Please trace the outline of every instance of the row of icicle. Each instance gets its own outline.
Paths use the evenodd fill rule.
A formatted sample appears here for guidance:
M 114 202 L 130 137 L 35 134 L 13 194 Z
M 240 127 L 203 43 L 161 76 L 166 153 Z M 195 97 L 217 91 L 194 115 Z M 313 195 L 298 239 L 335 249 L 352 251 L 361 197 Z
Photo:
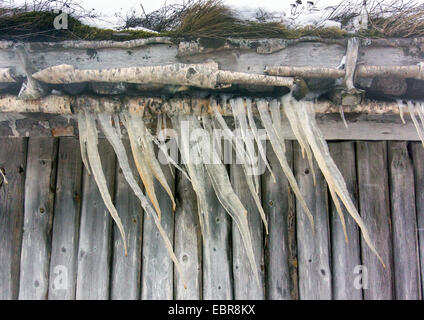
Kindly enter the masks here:
M 248 159 L 241 164 L 249 191 L 257 207 L 267 233 L 268 227 L 266 216 L 261 204 L 258 177 L 249 173 L 249 160 L 253 163 L 255 147 L 275 181 L 275 177 L 266 157 L 253 116 L 252 101 L 248 99 L 236 98 L 229 101 L 233 111 L 235 128 L 241 132 L 242 145 L 239 143 L 220 113 L 215 101 L 211 100 L 213 116 L 173 115 L 171 119 L 174 130 L 178 133 L 178 146 L 185 168 L 180 167 L 170 157 L 166 158 L 187 176 L 191 182 L 197 197 L 199 221 L 204 238 L 209 233 L 208 216 L 211 212 L 208 193 L 210 183 L 223 207 L 232 218 L 240 232 L 247 255 L 256 279 L 259 283 L 258 269 L 254 257 L 251 236 L 248 224 L 247 211 L 233 189 L 225 166 L 215 148 L 192 141 L 190 137 L 193 130 L 200 129 L 206 130 L 212 138 L 214 129 L 222 129 L 228 140 L 232 141 L 232 147 L 236 155 L 241 159 Z M 158 180 L 169 196 L 175 210 L 175 203 L 173 195 L 155 155 L 153 143 L 157 143 L 160 149 L 164 147 L 163 143 L 151 135 L 141 116 L 124 112 L 119 115 L 101 113 L 97 114 L 81 111 L 78 118 L 82 159 L 89 173 L 93 175 L 106 206 L 118 227 L 123 239 L 125 254 L 127 250 L 125 231 L 108 190 L 98 150 L 98 136 L 96 121 L 115 152 L 125 178 L 139 200 L 145 212 L 152 217 L 162 237 L 171 258 L 175 264 L 178 273 L 182 276 L 179 263 L 173 251 L 172 245 L 161 225 L 161 209 L 155 194 L 154 179 Z M 316 123 L 312 102 L 297 101 L 289 94 L 280 98 L 269 101 L 262 99 L 255 100 L 261 121 L 284 173 L 303 210 L 307 216 L 314 231 L 314 220 L 294 176 L 285 154 L 285 144 L 281 128 L 282 124 L 281 113 L 282 109 L 301 148 L 303 156 L 307 157 L 314 179 L 313 156 L 328 184 L 329 190 L 340 218 L 347 242 L 347 235 L 343 212 L 341 207 L 342 203 L 361 229 L 364 240 L 384 265 L 371 240 L 367 229 L 350 196 L 344 180 L 331 156 L 326 142 Z M 147 197 L 143 193 L 130 167 L 128 156 L 122 140 L 119 122 L 122 122 L 128 133 L 133 159 L 146 191 Z M 181 121 L 189 121 L 189 130 L 181 130 Z M 251 132 L 256 143 L 249 143 L 246 135 Z M 192 161 L 194 155 L 189 153 L 197 152 L 196 157 L 204 161 Z M 210 158 L 219 160 L 211 164 Z M 422 112 L 418 114 L 423 121 Z

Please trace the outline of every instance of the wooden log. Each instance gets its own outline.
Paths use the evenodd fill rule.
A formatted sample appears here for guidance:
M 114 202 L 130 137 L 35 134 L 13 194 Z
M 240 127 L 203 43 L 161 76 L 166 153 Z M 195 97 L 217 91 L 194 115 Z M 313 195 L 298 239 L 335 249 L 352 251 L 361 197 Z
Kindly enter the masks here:
M 163 241 L 152 218 L 144 214 L 142 260 L 142 274 L 141 299 L 146 300 L 169 300 L 173 299 L 173 264 L 168 254 Z M 173 244 L 174 232 L 174 213 L 172 210 L 172 203 L 168 195 L 157 181 L 155 181 L 155 190 L 159 205 L 161 209 L 161 223 L 169 239 Z M 162 169 L 165 175 L 172 192 L 175 197 L 175 168 L 171 168 L 167 165 L 161 165 Z
M 111 299 L 116 300 L 139 300 L 141 292 L 141 274 L 142 242 L 143 218 L 143 210 L 140 204 L 140 200 L 136 196 L 126 180 L 119 165 L 117 165 L 116 176 L 115 206 L 120 216 L 125 230 L 128 249 L 128 256 L 124 255 L 124 248 L 121 235 L 116 225 L 114 225 L 113 232 L 113 253 L 111 283 Z M 139 177 L 138 176 L 134 163 L 130 160 L 135 178 Z M 129 140 L 125 140 L 124 144 L 127 150 L 127 154 L 130 154 Z
M 296 216 L 298 257 L 299 269 L 299 298 L 302 300 L 328 300 L 332 298 L 332 278 L 330 266 L 330 243 L 329 220 L 328 204 L 327 185 L 321 173 L 317 170 L 315 171 L 316 177 L 316 185 L 314 185 L 311 169 L 306 158 L 302 158 L 300 147 L 298 143 L 294 143 L 294 159 L 295 175 L 301 192 L 304 196 L 307 205 L 314 217 L 315 229 L 314 233 L 311 227 L 311 224 L 306 215 L 303 211 L 298 201 L 296 201 Z M 314 162 L 314 168 L 318 168 L 316 162 Z
M 364 299 L 369 300 L 394 299 L 394 286 L 392 252 L 392 242 L 390 210 L 390 200 L 388 186 L 387 149 L 386 142 L 357 142 L 358 187 L 359 191 L 359 210 L 372 240 L 375 245 L 376 249 L 385 263 L 385 267 L 380 263 L 374 253 L 372 253 L 361 237 L 362 270 L 355 270 L 358 277 L 362 276 L 362 283 Z
M 179 63 L 175 64 L 139 67 L 99 69 L 90 69 L 86 70 L 76 69 L 71 65 L 64 64 L 51 67 L 37 72 L 32 75 L 33 78 L 44 83 L 57 84 L 63 84 L 87 82 L 111 82 L 115 83 L 124 82 L 133 83 L 186 85 L 204 88 L 215 88 L 217 81 L 217 75 L 218 65 L 214 62 L 208 62 L 201 64 L 183 64 Z
M 81 213 L 81 221 L 79 242 L 77 284 L 76 295 L 76 300 L 105 300 L 109 298 L 110 280 L 110 268 L 112 224 L 112 219 L 103 201 L 93 176 L 89 176 L 86 169 L 84 167 L 83 182 L 83 199 Z M 105 139 L 99 139 L 98 149 L 102 157 L 102 166 L 111 196 L 113 196 L 115 173 L 115 155 L 112 148 Z
M 414 184 L 414 178 L 413 167 L 407 149 L 407 142 L 389 142 L 388 146 L 390 177 L 390 188 L 392 221 L 393 231 L 393 244 L 395 287 L 396 299 L 401 300 L 416 300 L 421 298 L 421 292 L 419 260 L 419 250 L 417 228 L 417 222 L 415 200 L 415 193 L 412 187 Z
M 275 66 L 265 66 L 265 73 L 267 74 L 276 76 L 293 77 L 299 76 L 306 78 L 328 78 L 335 79 L 345 77 L 346 71 L 341 69 L 325 67 L 321 67 Z M 402 78 L 414 78 L 422 81 L 424 76 L 424 71 L 421 65 L 412 65 L 408 66 L 398 65 L 359 65 L 356 70 L 356 76 L 366 78 L 380 76 L 394 76 Z
M 50 264 L 49 281 L 49 289 L 48 296 L 49 300 L 71 300 L 75 299 L 76 289 L 77 262 L 78 252 L 82 184 L 82 162 L 80 152 L 78 152 L 79 146 L 78 140 L 74 138 L 60 138 L 59 143 L 57 175 L 54 216 L 53 222 L 52 245 Z
M 424 291 L 424 160 L 424 149 L 421 143 L 411 143 L 411 147 L 413 163 L 414 170 L 415 186 L 416 208 L 417 222 L 417 226 L 419 245 L 420 266 L 421 278 L 421 287 Z
M 208 300 L 229 300 L 233 299 L 233 283 L 231 257 L 231 218 L 222 206 L 216 196 L 211 183 L 208 179 L 205 183 L 205 193 L 209 195 L 208 203 L 210 207 L 210 211 L 208 214 L 209 233 L 204 233 L 203 238 L 203 299 Z
M 31 138 L 28 143 L 28 154 L 27 173 L 25 183 L 25 209 L 20 271 L 20 281 L 19 300 L 42 300 L 47 299 L 49 284 L 49 280 L 48 276 L 51 250 L 51 233 L 54 207 L 56 170 L 57 146 L 57 139 L 53 138 Z
M 23 138 L 2 138 L 0 141 L 0 168 L 8 181 L 7 185 L 2 177 L 0 177 L 0 282 L 1 286 L 0 295 L 0 300 L 18 299 L 21 250 L 24 214 L 24 203 L 25 179 L 27 152 L 27 139 Z
M 175 284 L 175 299 L 180 300 L 200 300 L 202 297 L 202 268 L 201 264 L 202 250 L 202 242 L 198 214 L 196 195 L 190 182 L 180 171 L 177 171 L 177 209 L 175 213 L 175 233 L 174 237 L 175 245 L 175 253 L 178 259 L 181 263 L 183 278 L 174 270 Z M 183 287 L 186 283 L 186 289 Z
M 275 176 L 275 181 L 270 172 L 266 171 L 262 177 L 262 197 L 263 207 L 268 217 L 269 231 L 267 242 L 265 260 L 266 282 L 266 298 L 272 300 L 285 300 L 298 299 L 297 258 L 295 220 L 295 201 L 294 196 L 291 192 L 287 179 L 282 170 L 279 161 L 274 153 L 270 144 L 268 142 L 266 150 L 269 163 Z M 293 156 L 291 142 L 286 142 L 286 155 L 291 167 Z
M 356 223 L 347 212 L 342 203 L 343 211 L 346 223 L 346 230 L 348 237 L 348 242 L 346 242 L 342 226 L 333 201 L 331 201 L 331 215 L 332 253 L 333 299 L 342 300 L 362 300 L 362 288 L 356 289 L 354 285 L 355 277 L 355 267 L 361 265 L 360 250 L 360 239 L 358 227 Z M 349 142 L 335 143 L 328 143 L 331 155 L 344 178 L 351 198 L 357 206 L 358 197 L 357 190 L 357 184 L 355 156 L 355 146 L 354 142 Z

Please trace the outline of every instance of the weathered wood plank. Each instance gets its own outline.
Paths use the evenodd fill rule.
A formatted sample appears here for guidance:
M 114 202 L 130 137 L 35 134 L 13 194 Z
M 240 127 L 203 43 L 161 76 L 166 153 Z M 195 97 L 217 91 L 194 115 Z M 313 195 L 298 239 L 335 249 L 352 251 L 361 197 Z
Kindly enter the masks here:
M 413 161 L 415 184 L 416 210 L 417 220 L 417 226 L 419 245 L 420 266 L 421 272 L 421 281 L 422 295 L 424 295 L 423 291 L 424 289 L 424 149 L 422 143 L 411 143 L 411 148 Z
M 316 185 L 314 185 L 312 171 L 306 158 L 302 158 L 300 147 L 298 143 L 294 143 L 294 152 L 295 174 L 300 189 L 311 212 L 314 217 L 315 227 L 315 233 L 313 233 L 310 222 L 297 200 L 296 202 L 297 236 L 299 271 L 299 297 L 303 300 L 328 300 L 332 298 L 332 278 L 330 266 L 330 242 L 327 185 L 315 161 L 314 164 L 316 179 Z
M 201 299 L 202 283 L 201 248 L 202 242 L 198 214 L 196 195 L 189 180 L 179 171 L 177 171 L 177 209 L 175 213 L 175 233 L 174 237 L 175 245 L 175 254 L 180 262 L 184 281 L 183 282 L 179 275 L 174 267 L 175 285 L 175 298 L 179 300 L 197 300 Z M 188 286 L 185 290 L 184 283 Z
M 356 223 L 346 210 L 341 202 L 346 224 L 346 230 L 348 238 L 348 242 L 346 242 L 340 219 L 333 201 L 331 201 L 331 218 L 332 250 L 333 299 L 342 300 L 362 300 L 362 292 L 361 288 L 357 289 L 354 285 L 355 277 L 355 268 L 361 264 L 360 251 L 360 239 L 358 227 Z M 344 178 L 350 195 L 356 206 L 358 197 L 357 192 L 357 186 L 355 148 L 354 142 L 339 142 L 335 143 L 329 143 L 329 148 L 331 155 Z
M 68 300 L 75 299 L 76 288 L 75 287 L 76 282 L 80 216 L 82 183 L 82 162 L 80 152 L 78 152 L 79 146 L 78 140 L 74 138 L 60 138 L 59 143 L 57 175 L 55 203 L 52 238 L 52 248 L 50 266 L 49 288 L 48 297 L 51 300 Z
M 269 226 L 269 234 L 266 241 L 267 245 L 265 258 L 266 282 L 266 298 L 273 300 L 289 300 L 298 298 L 297 265 L 295 218 L 295 200 L 288 183 L 287 179 L 282 170 L 278 160 L 269 143 L 267 145 L 267 157 L 271 168 L 275 176 L 275 180 L 267 169 L 262 178 L 262 199 L 264 211 L 267 214 Z M 293 157 L 291 142 L 286 142 L 286 154 L 291 166 Z
M 210 181 L 205 181 L 206 189 L 206 194 L 211 195 L 209 199 L 210 211 L 208 215 L 208 221 L 210 234 L 203 234 L 203 299 L 208 300 L 229 300 L 233 299 L 233 288 L 231 254 L 231 218 L 222 206 L 216 196 Z
M 257 282 L 246 254 L 246 251 L 239 231 L 234 221 L 232 224 L 233 262 L 234 288 L 234 298 L 237 300 L 261 300 L 265 298 L 264 277 L 264 242 L 263 231 L 264 233 L 263 223 L 256 205 L 246 183 L 246 179 L 241 165 L 237 164 L 231 164 L 230 167 L 231 182 L 234 190 L 247 211 L 249 228 L 251 235 L 254 256 L 259 276 L 259 285 Z
M 122 172 L 121 168 L 117 164 L 116 177 L 116 187 L 115 202 L 116 208 L 121 218 L 126 233 L 128 250 L 128 255 L 125 256 L 123 244 L 121 235 L 115 223 L 114 225 L 113 232 L 113 254 L 111 284 L 111 299 L 118 300 L 139 300 L 141 291 L 141 260 L 143 212 L 140 202 L 127 182 Z M 129 140 L 124 140 L 127 151 L 130 155 Z M 134 163 L 130 161 L 133 169 L 134 177 L 138 176 Z
M 81 300 L 104 300 L 109 298 L 110 276 L 111 241 L 112 229 L 112 219 L 104 203 L 97 186 L 94 177 L 88 175 L 87 171 L 84 168 L 83 181 L 83 199 L 81 213 L 78 258 L 77 286 L 76 291 L 76 299 Z M 113 149 L 105 139 L 99 139 L 98 149 L 102 159 L 102 167 L 107 181 L 110 194 L 113 197 L 115 174 L 115 155 Z
M 363 263 L 362 275 L 363 295 L 366 300 L 394 299 L 392 247 L 391 222 L 390 214 L 388 174 L 387 161 L 387 147 L 386 142 L 357 142 L 357 150 L 358 180 L 360 213 L 370 234 L 372 241 L 383 260 L 386 266 L 385 269 L 372 251 L 361 237 L 362 265 Z
M 8 181 L 8 185 L 0 176 L 0 300 L 13 299 L 17 299 L 19 288 L 19 280 L 22 236 L 24 215 L 24 203 L 25 177 L 27 153 L 27 138 L 2 138 L 0 141 L 0 170 L 2 170 Z
M 144 215 L 142 259 L 142 287 L 141 298 L 144 300 L 169 300 L 173 299 L 173 263 L 170 258 L 166 249 L 163 241 L 152 218 L 148 215 Z M 173 243 L 174 227 L 174 213 L 172 210 L 172 203 L 168 195 L 158 181 L 155 181 L 155 188 L 156 194 L 161 210 L 161 223 L 172 244 Z M 161 165 L 163 171 L 166 177 L 169 186 L 175 195 L 175 169 L 167 165 Z
M 30 138 L 28 144 L 28 154 L 27 173 L 25 183 L 25 201 L 24 230 L 22 242 L 21 262 L 20 271 L 20 282 L 19 299 L 24 300 L 43 299 L 47 299 L 49 284 L 49 280 L 48 276 L 51 250 L 51 235 L 54 205 L 56 170 L 57 148 L 58 144 L 57 139 L 51 138 Z
M 421 299 L 421 292 L 419 262 L 417 223 L 415 200 L 414 183 L 414 176 L 412 164 L 407 149 L 407 142 L 389 142 L 388 147 L 390 178 L 391 214 L 393 229 L 393 245 L 394 265 L 395 287 L 396 299 L 401 300 Z

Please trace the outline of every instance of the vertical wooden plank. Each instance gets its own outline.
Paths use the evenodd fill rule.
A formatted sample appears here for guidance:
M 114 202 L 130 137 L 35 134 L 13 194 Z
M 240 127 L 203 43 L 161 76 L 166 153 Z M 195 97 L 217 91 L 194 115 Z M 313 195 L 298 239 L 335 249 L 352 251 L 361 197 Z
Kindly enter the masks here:
M 256 205 L 246 183 L 246 178 L 241 165 L 232 163 L 230 166 L 231 181 L 235 192 L 243 204 L 247 211 L 249 227 L 251 236 L 255 260 L 259 274 L 260 283 L 258 284 L 247 257 L 246 251 L 239 231 L 234 221 L 232 224 L 233 262 L 234 288 L 234 298 L 237 300 L 263 300 L 265 295 L 264 280 L 264 252 L 263 223 Z
M 80 233 L 78 256 L 78 265 L 77 280 L 76 299 L 81 300 L 105 300 L 109 298 L 110 261 L 111 249 L 112 219 L 104 203 L 93 176 L 89 176 L 84 167 L 83 182 L 83 199 L 81 212 Z M 113 196 L 115 175 L 115 155 L 113 149 L 105 139 L 99 139 L 98 149 L 101 156 L 103 170 L 107 181 L 110 194 Z
M 424 233 L 424 149 L 422 144 L 417 142 L 411 142 L 411 148 L 413 161 L 415 184 L 416 210 L 417 220 L 417 226 L 419 245 L 420 266 L 421 274 L 421 282 L 422 296 L 424 296 Z
M 299 297 L 303 300 L 328 300 L 332 298 L 332 291 L 330 261 L 329 215 L 328 209 L 327 185 L 315 161 L 314 164 L 316 179 L 316 185 L 314 185 L 312 171 L 306 158 L 302 158 L 302 156 L 299 144 L 295 141 L 294 146 L 294 160 L 295 174 L 302 194 L 314 218 L 315 226 L 315 233 L 313 233 L 310 222 L 297 200 L 296 202 L 297 236 L 299 269 Z
M 75 288 L 77 269 L 78 242 L 79 238 L 79 227 L 81 203 L 82 171 L 82 164 L 78 140 L 74 138 L 60 138 L 59 143 L 57 176 L 52 241 L 52 250 L 50 266 L 49 290 L 48 298 L 52 300 L 66 300 L 75 299 L 76 288 Z
M 121 235 L 115 223 L 113 231 L 113 255 L 112 266 L 111 289 L 111 299 L 118 300 L 139 300 L 141 291 L 141 259 L 142 239 L 143 211 L 140 202 L 127 182 L 118 164 L 117 163 L 116 178 L 116 189 L 115 202 L 117 210 L 120 215 L 127 237 L 128 255 L 125 254 Z M 127 150 L 127 154 L 131 154 L 129 146 L 129 140 L 124 141 Z M 134 163 L 130 161 L 133 169 L 134 177 L 138 178 L 138 174 L 134 167 Z
M 355 271 L 361 263 L 360 252 L 360 239 L 358 227 L 356 223 L 346 210 L 341 202 L 346 224 L 346 230 L 348 238 L 348 242 L 345 241 L 345 237 L 339 216 L 332 200 L 331 201 L 331 223 L 332 245 L 332 267 L 333 299 L 342 300 L 362 300 L 362 292 L 361 288 L 356 289 L 354 283 L 356 275 Z M 329 143 L 329 148 L 331 155 L 344 178 L 350 195 L 355 204 L 357 205 L 357 186 L 355 148 L 354 142 L 336 142 L 334 143 Z
M 181 263 L 182 274 L 187 287 L 185 290 L 184 283 L 174 267 L 175 279 L 175 298 L 179 300 L 197 300 L 201 299 L 201 281 L 202 277 L 201 256 L 201 246 L 202 242 L 199 223 L 197 202 L 195 193 L 190 182 L 181 172 L 177 171 L 177 209 L 175 213 L 175 234 L 174 238 L 175 244 L 175 252 L 178 259 Z
M 148 215 L 144 215 L 142 259 L 142 292 L 141 296 L 143 300 L 169 300 L 173 299 L 173 263 L 169 256 L 163 241 L 152 218 Z M 161 223 L 165 231 L 173 244 L 174 226 L 174 213 L 172 210 L 172 202 L 168 195 L 158 181 L 155 181 L 155 188 L 156 194 L 161 210 Z M 169 186 L 175 196 L 175 169 L 167 164 L 161 166 L 167 180 Z
M 393 280 L 393 273 L 391 223 L 389 197 L 389 187 L 387 161 L 387 147 L 386 142 L 369 142 L 361 141 L 357 143 L 357 160 L 360 213 L 369 232 L 373 243 L 385 263 L 386 267 L 385 269 L 375 255 L 361 237 L 361 243 L 362 263 L 365 269 L 362 271 L 362 275 L 367 277 L 363 293 L 365 299 L 370 300 L 393 299 L 394 295 Z
M 24 232 L 23 234 L 20 273 L 20 282 L 19 299 L 26 300 L 43 299 L 47 299 L 49 283 L 49 266 L 51 250 L 51 234 L 54 204 L 54 195 L 56 172 L 57 144 L 57 139 L 53 138 L 30 138 L 28 145 L 28 154 L 27 173 L 25 183 Z
M 24 201 L 25 179 L 27 152 L 27 138 L 0 138 L 0 168 L 6 176 L 8 184 L 0 177 L 0 300 L 18 299 L 21 249 L 23 219 L 24 215 Z
M 222 206 L 216 196 L 210 181 L 206 181 L 206 194 L 210 195 L 209 204 L 211 207 L 208 217 L 208 221 L 210 230 L 210 234 L 203 234 L 203 299 L 208 300 L 233 300 L 232 262 L 231 264 L 231 218 Z
M 282 170 L 278 159 L 268 142 L 266 151 L 268 160 L 275 176 L 275 180 L 267 169 L 262 178 L 262 193 L 263 207 L 268 217 L 269 229 L 265 258 L 266 282 L 266 298 L 273 300 L 289 300 L 298 298 L 297 265 L 297 255 L 295 225 L 295 208 L 293 195 L 290 191 L 288 181 Z M 292 142 L 287 141 L 286 144 L 286 154 L 291 166 L 293 157 L 292 146 Z
M 418 249 L 417 220 L 416 215 L 413 168 L 407 149 L 407 142 L 388 142 L 388 146 L 390 177 L 390 181 L 391 213 L 393 229 L 393 249 L 394 265 L 395 287 L 396 299 L 401 300 L 421 299 L 421 292 Z

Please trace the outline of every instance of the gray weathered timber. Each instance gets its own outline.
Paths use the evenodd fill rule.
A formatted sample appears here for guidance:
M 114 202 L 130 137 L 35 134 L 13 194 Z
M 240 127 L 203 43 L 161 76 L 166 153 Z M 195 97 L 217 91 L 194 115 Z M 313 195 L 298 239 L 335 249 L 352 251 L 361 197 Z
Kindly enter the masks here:
M 18 299 L 21 250 L 22 232 L 23 231 L 24 209 L 25 174 L 27 154 L 27 138 L 16 138 L 14 139 L 0 139 L 0 170 L 2 170 L 8 180 L 8 185 L 0 177 L 0 300 Z
M 294 143 L 294 152 L 295 174 L 299 187 L 314 218 L 315 226 L 315 232 L 312 230 L 310 222 L 297 200 L 296 204 L 297 234 L 297 239 L 299 270 L 299 298 L 302 300 L 323 300 L 332 298 L 332 278 L 330 266 L 330 239 L 327 185 L 315 161 L 314 164 L 316 179 L 316 186 L 314 183 L 311 169 L 306 158 L 302 159 L 300 147 L 298 143 Z
M 31 59 L 36 70 L 40 70 L 54 65 L 67 64 L 78 66 L 82 69 L 99 68 L 111 68 L 152 65 L 161 65 L 179 62 L 190 63 L 199 63 L 204 62 L 208 59 L 212 59 L 219 63 L 223 70 L 256 73 L 262 74 L 265 66 L 282 64 L 294 66 L 308 66 L 337 67 L 346 51 L 344 45 L 314 41 L 309 42 L 300 42 L 288 46 L 284 46 L 270 54 L 262 54 L 257 52 L 256 48 L 240 47 L 229 49 L 219 47 L 215 50 L 208 48 L 202 52 L 198 52 L 192 55 L 178 52 L 178 44 L 153 44 L 132 48 L 99 48 L 91 49 L 87 48 L 77 49 L 64 46 L 60 44 L 52 45 L 40 43 L 26 45 L 27 50 L 31 55 Z M 364 46 L 360 50 L 362 62 L 371 65 L 413 65 L 419 62 L 419 56 L 412 54 L 400 47 L 372 47 Z M 0 68 L 14 67 L 17 76 L 23 75 L 24 71 L 17 58 L 14 48 L 10 47 L 1 47 L 0 52 Z
M 201 262 L 202 252 L 202 242 L 198 214 L 196 195 L 189 180 L 179 171 L 177 171 L 177 209 L 175 213 L 175 230 L 174 241 L 175 253 L 181 264 L 181 268 L 184 282 L 174 267 L 174 271 L 175 299 L 180 300 L 200 300 L 202 297 L 202 266 Z M 186 283 L 186 289 L 183 287 Z
M 422 143 L 411 143 L 411 148 L 413 161 L 415 184 L 416 212 L 417 216 L 417 226 L 419 245 L 420 266 L 421 274 L 421 286 L 422 290 L 421 294 L 424 295 L 423 290 L 424 292 L 424 149 Z
M 298 298 L 297 266 L 295 218 L 295 201 L 294 196 L 291 192 L 287 179 L 282 170 L 278 160 L 270 144 L 268 142 L 266 151 L 268 160 L 276 180 L 272 176 L 268 170 L 262 175 L 262 201 L 264 210 L 267 215 L 269 226 L 269 234 L 266 240 L 265 268 L 266 284 L 266 299 L 277 300 L 289 300 Z M 291 142 L 286 142 L 286 155 L 291 167 L 293 156 Z
M 75 299 L 76 289 L 77 262 L 78 250 L 81 202 L 82 182 L 82 162 L 79 150 L 79 143 L 77 139 L 71 137 L 69 138 L 60 138 L 59 144 L 56 187 L 55 204 L 52 237 L 52 244 L 50 266 L 49 290 L 48 295 L 49 300 L 70 300 Z
M 231 254 L 231 218 L 222 206 L 216 196 L 210 181 L 205 181 L 206 194 L 211 195 L 207 202 L 210 206 L 210 212 L 208 212 L 208 217 L 209 233 L 206 233 L 202 236 L 203 240 L 203 299 L 208 300 L 229 300 L 233 299 L 233 288 Z
M 139 300 L 141 292 L 141 268 L 143 212 L 140 202 L 127 182 L 118 163 L 116 169 L 115 206 L 121 218 L 126 234 L 126 238 L 129 255 L 125 256 L 122 238 L 116 224 L 114 224 L 113 233 L 113 251 L 111 283 L 111 299 L 118 300 Z M 138 174 L 134 167 L 134 163 L 130 160 L 132 166 L 134 177 L 138 180 Z M 127 150 L 127 154 L 130 154 L 129 141 L 125 139 L 124 143 Z
M 388 187 L 387 148 L 386 142 L 357 142 L 357 164 L 360 213 L 369 232 L 372 241 L 385 264 L 385 269 L 372 251 L 361 237 L 362 270 L 357 270 L 357 275 L 362 275 L 362 280 L 367 279 L 368 281 L 362 282 L 364 299 L 369 300 L 385 300 L 394 298 L 393 273 L 391 222 L 390 211 L 390 199 Z
M 416 208 L 415 203 L 414 180 L 413 167 L 407 149 L 407 142 L 389 142 L 388 147 L 390 179 L 391 212 L 393 231 L 393 249 L 394 261 L 395 291 L 397 300 L 415 300 L 421 298 L 421 292 L 419 260 Z
M 264 277 L 264 238 L 263 234 L 264 230 L 262 221 L 258 210 L 253 198 L 245 181 L 246 178 L 241 165 L 237 164 L 231 164 L 230 167 L 231 182 L 234 190 L 247 211 L 249 228 L 251 235 L 254 256 L 260 283 L 258 284 L 255 276 L 247 257 L 245 248 L 239 231 L 235 223 L 232 224 L 233 264 L 234 286 L 234 299 L 239 300 L 261 300 L 265 298 Z M 259 177 L 252 176 L 254 179 Z M 259 195 L 261 191 L 259 188 Z
M 20 274 L 20 282 L 19 299 L 24 300 L 40 300 L 47 299 L 49 284 L 49 268 L 51 249 L 51 235 L 54 206 L 56 170 L 57 146 L 57 139 L 53 138 L 46 139 L 38 138 L 30 138 L 28 144 L 28 153 L 27 172 L 25 182 L 25 193 L 24 228 L 22 243 Z
M 360 116 L 355 119 L 356 115 L 352 115 L 352 121 L 350 121 L 350 114 L 345 113 L 346 118 L 349 125 L 347 129 L 338 114 L 330 114 L 323 116 L 320 115 L 317 120 L 318 126 L 327 140 L 396 140 L 419 141 L 418 134 L 412 122 L 407 120 L 407 124 L 402 124 L 398 116 Z M 16 126 L 13 131 L 9 121 L 3 121 L 0 119 L 0 137 L 14 137 L 14 133 L 18 137 L 41 137 L 76 136 L 78 133 L 76 122 L 72 119 L 68 124 L 68 120 L 62 116 L 42 114 L 33 115 L 31 119 L 20 114 L 13 113 L 20 117 L 13 122 Z M 295 140 L 290 125 L 283 118 L 283 125 L 281 135 L 286 139 Z M 0 117 L 8 114 L 10 113 L 0 113 Z
M 346 300 L 358 300 L 362 299 L 362 292 L 361 288 L 357 289 L 354 285 L 355 277 L 355 267 L 361 265 L 360 250 L 360 240 L 359 231 L 356 223 L 346 210 L 343 204 L 341 203 L 346 224 L 346 230 L 348 238 L 348 242 L 346 242 L 340 219 L 333 201 L 331 201 L 331 213 L 332 251 L 333 299 Z M 357 186 L 355 150 L 355 144 L 352 142 L 334 142 L 329 144 L 329 148 L 331 155 L 344 178 L 350 195 L 356 206 L 358 197 L 357 192 Z
M 166 249 L 164 242 L 152 218 L 148 215 L 144 215 L 143 236 L 142 261 L 142 276 L 141 299 L 146 300 L 170 300 L 174 298 L 173 293 L 173 264 Z M 174 227 L 174 213 L 172 209 L 172 203 L 168 195 L 157 180 L 155 182 L 155 191 L 161 210 L 161 224 L 172 244 L 173 243 Z M 175 196 L 175 168 L 168 165 L 161 165 L 171 191 Z
M 86 169 L 84 167 L 83 180 L 83 190 L 79 241 L 78 260 L 76 299 L 81 300 L 101 300 L 109 298 L 110 278 L 110 266 L 112 230 L 112 220 L 101 196 L 93 176 L 89 176 Z M 103 171 L 107 181 L 110 194 L 113 197 L 115 174 L 115 167 L 116 161 L 113 149 L 105 139 L 99 139 L 98 149 L 101 156 Z

